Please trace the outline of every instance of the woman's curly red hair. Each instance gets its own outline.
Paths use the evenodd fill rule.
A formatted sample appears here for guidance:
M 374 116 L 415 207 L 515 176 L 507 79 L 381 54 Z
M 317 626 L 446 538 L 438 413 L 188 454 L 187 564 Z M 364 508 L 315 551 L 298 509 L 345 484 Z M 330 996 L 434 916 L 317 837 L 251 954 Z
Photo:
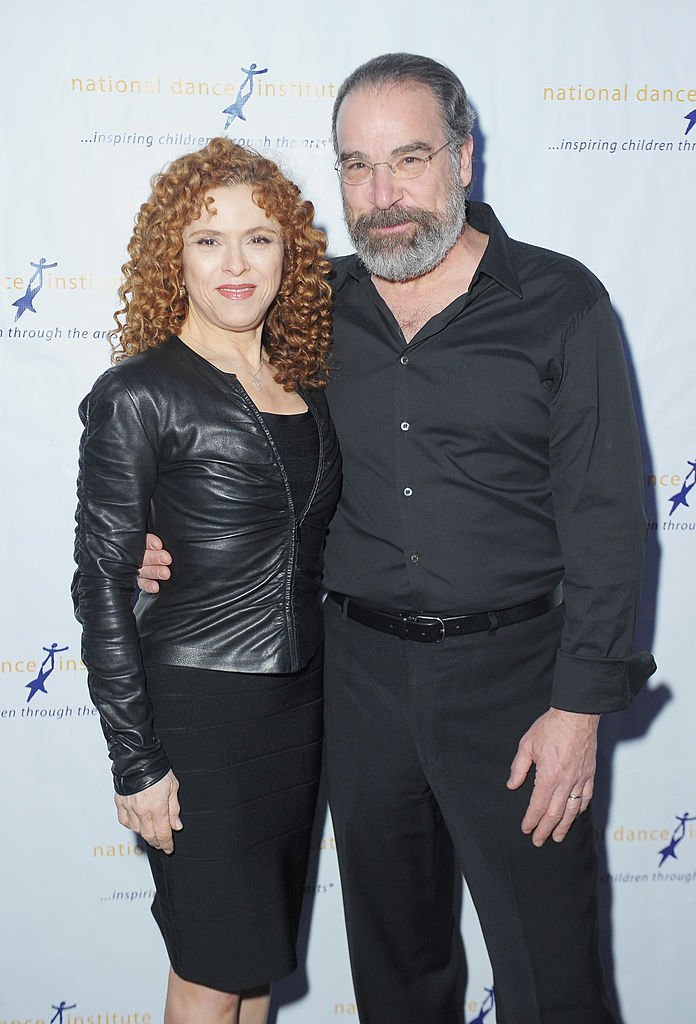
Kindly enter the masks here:
M 284 176 L 275 163 L 220 136 L 198 151 L 178 158 L 152 179 L 152 195 L 140 208 L 128 250 L 130 258 L 122 267 L 124 281 L 118 292 L 123 306 L 113 315 L 118 327 L 110 333 L 114 362 L 163 343 L 171 333 L 177 333 L 187 314 L 188 298 L 180 287 L 182 280 L 183 229 L 211 204 L 210 191 L 220 186 L 243 184 L 251 187 L 254 201 L 270 216 L 276 219 L 283 229 L 284 259 L 280 290 L 268 312 L 264 328 L 264 345 L 269 360 L 277 371 L 275 379 L 290 391 L 298 385 L 325 386 L 331 324 L 331 292 L 327 279 L 331 267 L 325 257 L 326 237 L 313 226 L 314 206 L 302 198 L 298 187 Z

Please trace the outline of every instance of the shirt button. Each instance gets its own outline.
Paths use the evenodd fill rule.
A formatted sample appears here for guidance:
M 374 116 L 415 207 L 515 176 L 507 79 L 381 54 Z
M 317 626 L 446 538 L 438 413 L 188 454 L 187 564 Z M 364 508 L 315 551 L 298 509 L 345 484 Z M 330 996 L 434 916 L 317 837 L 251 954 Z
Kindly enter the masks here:
M 400 363 L 403 365 L 407 365 L 409 361 L 408 356 L 404 355 L 403 354 L 400 358 Z
M 404 487 L 403 493 L 405 496 L 409 497 L 411 496 L 413 492 L 411 488 L 410 487 L 406 487 L 405 489 Z
M 408 431 L 410 427 L 410 424 L 405 421 L 400 424 L 400 426 L 402 431 Z
M 417 563 L 419 560 L 420 556 L 418 552 L 414 552 L 410 554 L 410 559 L 412 563 Z

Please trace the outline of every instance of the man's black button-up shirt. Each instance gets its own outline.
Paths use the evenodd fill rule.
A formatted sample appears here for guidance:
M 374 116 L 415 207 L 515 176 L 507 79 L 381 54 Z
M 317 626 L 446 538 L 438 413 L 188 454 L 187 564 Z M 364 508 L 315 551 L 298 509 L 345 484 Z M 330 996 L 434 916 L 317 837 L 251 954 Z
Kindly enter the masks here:
M 327 392 L 343 455 L 343 493 L 327 539 L 325 582 L 328 588 L 382 607 L 447 614 L 494 610 L 527 602 L 564 581 L 566 623 L 557 663 L 552 704 L 570 711 L 599 712 L 624 707 L 652 669 L 650 656 L 630 657 L 645 538 L 641 464 L 635 418 L 618 327 L 605 288 L 587 269 L 573 259 L 508 238 L 489 206 L 471 202 L 468 222 L 490 238 L 469 290 L 428 321 L 408 344 L 360 260 L 352 255 L 335 261 L 334 371 Z

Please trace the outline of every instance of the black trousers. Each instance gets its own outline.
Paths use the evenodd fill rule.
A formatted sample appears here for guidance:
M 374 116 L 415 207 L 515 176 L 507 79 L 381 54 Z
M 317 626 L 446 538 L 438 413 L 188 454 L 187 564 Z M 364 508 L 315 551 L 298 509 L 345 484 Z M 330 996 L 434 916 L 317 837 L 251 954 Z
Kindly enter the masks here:
M 549 840 L 540 850 L 519 830 L 534 779 L 513 793 L 505 785 L 520 736 L 548 708 L 553 667 L 563 619 L 562 607 L 531 621 L 431 645 L 402 641 L 343 618 L 339 605 L 326 601 L 325 752 L 329 795 L 341 874 L 351 963 L 361 1024 L 458 1024 L 463 1020 L 462 997 L 465 974 L 456 896 L 460 869 L 472 894 L 493 968 L 498 1024 L 616 1024 L 606 995 L 597 947 L 595 852 L 590 815 L 581 815 L 562 844 Z

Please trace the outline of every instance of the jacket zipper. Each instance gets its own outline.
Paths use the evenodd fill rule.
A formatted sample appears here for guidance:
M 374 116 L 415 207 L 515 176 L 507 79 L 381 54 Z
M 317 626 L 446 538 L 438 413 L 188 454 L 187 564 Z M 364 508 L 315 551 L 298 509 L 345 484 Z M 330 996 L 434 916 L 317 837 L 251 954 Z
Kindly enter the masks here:
M 288 502 L 291 524 L 289 535 L 290 545 L 284 594 L 284 600 L 291 659 L 291 664 L 298 666 L 297 631 L 292 599 L 292 594 L 296 570 L 297 552 L 302 524 L 314 500 L 323 474 L 324 440 L 318 415 L 313 404 L 298 386 L 298 392 L 306 403 L 316 422 L 319 441 L 319 455 L 317 472 L 312 491 L 299 519 L 297 517 L 286 470 L 272 436 L 266 425 L 262 415 L 248 396 L 243 386 L 237 383 L 237 390 L 244 403 L 262 428 L 271 448 L 276 463 L 280 470 Z
M 306 403 L 315 421 L 319 443 L 318 466 L 313 487 L 298 522 L 298 529 L 300 532 L 303 523 L 311 507 L 318 490 L 324 470 L 325 442 L 318 414 L 314 405 L 301 388 L 298 387 L 298 392 Z

